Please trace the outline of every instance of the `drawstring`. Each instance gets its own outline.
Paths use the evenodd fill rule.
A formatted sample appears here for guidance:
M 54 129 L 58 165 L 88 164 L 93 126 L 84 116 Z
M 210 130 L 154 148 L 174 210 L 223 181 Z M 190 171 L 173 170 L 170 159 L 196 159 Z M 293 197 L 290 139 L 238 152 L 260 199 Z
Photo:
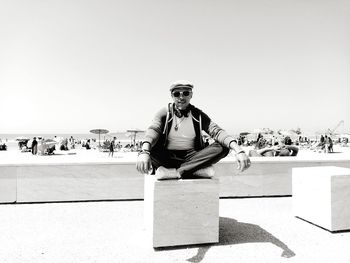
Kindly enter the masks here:
M 180 118 L 183 116 L 188 117 L 188 115 L 193 107 L 190 105 L 186 110 L 186 111 L 181 111 L 177 109 L 174 103 L 169 103 L 168 105 L 168 109 L 165 123 L 163 133 L 166 136 L 165 145 L 167 140 L 168 134 L 167 132 L 169 123 L 174 119 L 174 115 L 175 115 Z M 190 114 L 191 118 L 199 124 L 200 142 L 200 143 L 203 148 L 203 142 L 201 134 L 202 128 L 202 120 L 200 112 L 199 115 L 199 120 L 194 117 L 193 114 Z M 180 117 L 176 114 L 184 114 L 180 116 Z M 185 113 L 186 112 L 186 116 Z

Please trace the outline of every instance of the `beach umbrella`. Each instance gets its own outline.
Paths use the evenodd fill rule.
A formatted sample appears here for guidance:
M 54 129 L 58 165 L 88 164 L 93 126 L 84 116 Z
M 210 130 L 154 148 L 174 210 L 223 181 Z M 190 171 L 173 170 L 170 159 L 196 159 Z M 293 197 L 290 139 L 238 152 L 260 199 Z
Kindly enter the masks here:
M 94 129 L 89 131 L 94 134 L 98 134 L 99 136 L 99 146 L 101 146 L 100 143 L 100 136 L 101 134 L 105 134 L 109 133 L 109 131 L 105 129 Z
M 49 146 L 54 145 L 58 143 L 56 140 L 52 139 L 46 139 L 42 142 L 46 145 Z
M 132 144 L 135 145 L 136 141 L 136 137 L 138 133 L 144 132 L 145 131 L 135 128 L 131 129 L 129 129 L 126 131 L 126 135 L 132 139 Z
M 51 139 L 57 142 L 58 143 L 62 142 L 64 139 L 63 137 L 56 137 L 53 139 Z
M 256 134 L 260 133 L 264 133 L 264 130 L 259 128 L 254 128 L 256 129 L 253 129 L 251 133 L 255 133 Z
M 27 141 L 31 139 L 24 136 L 19 136 L 18 138 L 17 136 L 15 140 L 18 141 Z
M 277 132 L 279 133 L 278 134 L 283 136 L 286 137 L 288 136 L 289 137 L 294 141 L 295 139 L 296 141 L 299 136 L 295 131 L 291 130 L 281 130 Z
M 255 128 L 257 129 L 253 129 L 252 133 L 254 133 L 259 134 L 257 133 L 264 134 L 272 134 L 273 132 L 274 131 L 268 128 Z

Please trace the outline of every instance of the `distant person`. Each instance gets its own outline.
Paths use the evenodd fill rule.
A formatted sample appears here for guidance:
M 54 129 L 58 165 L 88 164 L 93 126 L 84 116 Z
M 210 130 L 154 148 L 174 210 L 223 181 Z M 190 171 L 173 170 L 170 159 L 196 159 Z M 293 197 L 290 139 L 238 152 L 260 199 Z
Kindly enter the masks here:
M 297 156 L 298 152 L 299 152 L 299 148 L 297 146 L 291 145 L 282 145 L 279 150 L 278 156 Z
M 70 141 L 70 145 L 71 149 L 75 149 L 75 140 L 72 135 L 69 140 Z
M 257 143 L 260 139 L 261 138 L 263 138 L 263 135 L 260 133 L 258 133 L 257 140 L 256 139 Z
M 155 116 L 151 125 L 146 131 L 141 151 L 138 156 L 136 167 L 138 171 L 145 174 L 150 172 L 155 175 L 158 180 L 166 179 L 209 178 L 213 177 L 214 171 L 212 165 L 228 155 L 229 151 L 233 150 L 236 154 L 239 169 L 242 171 L 250 167 L 250 160 L 243 150 L 237 144 L 236 139 L 228 134 L 221 128 L 205 113 L 190 103 L 193 95 L 193 84 L 186 81 L 179 81 L 172 84 L 170 88 L 170 94 L 173 102 L 162 108 Z M 207 147 L 204 147 L 204 143 L 202 135 L 203 130 L 216 141 Z
M 343 137 L 342 140 L 342 145 L 343 147 L 347 147 L 349 145 L 347 145 L 349 141 L 350 140 L 346 137 Z
M 117 146 L 117 150 L 119 151 L 122 147 L 122 145 L 120 141 L 118 141 Z
M 0 138 L 0 150 L 2 151 L 6 151 L 7 149 L 7 147 L 5 143 L 2 143 L 2 141 Z
M 110 142 L 109 147 L 109 157 L 113 157 L 116 144 L 116 139 L 118 138 L 114 137 L 112 141 Z
M 21 151 L 24 146 L 24 141 L 18 141 L 18 147 Z
M 287 145 L 292 145 L 292 143 L 293 143 L 291 138 L 288 136 L 287 135 L 284 139 L 284 144 Z
M 256 143 L 255 146 L 255 148 L 260 149 L 265 148 L 268 144 L 267 140 L 261 135 L 262 136 L 258 136 L 259 138 Z
M 33 155 L 36 155 L 37 153 L 38 147 L 38 143 L 36 139 L 36 137 L 33 138 L 31 149 L 32 147 L 32 151 L 31 151 Z
M 331 137 L 329 135 L 327 138 L 326 136 L 325 143 L 325 151 L 326 153 L 330 153 L 333 152 L 333 141 Z
M 321 134 L 320 141 L 322 143 L 324 143 L 325 139 L 326 138 L 322 135 Z
M 321 135 L 319 144 L 317 146 L 322 149 L 324 149 L 325 141 L 325 137 L 322 135 Z
M 254 150 L 250 150 L 249 152 L 249 156 L 252 157 L 266 157 L 287 156 L 297 156 L 299 149 L 298 147 L 293 145 L 289 145 L 289 140 L 287 140 L 287 145 L 284 143 L 286 140 L 281 140 L 283 141 L 279 143 L 274 141 L 274 145 L 270 145 L 266 143 L 265 144 L 261 143 L 257 143 Z
M 60 150 L 63 151 L 68 151 L 69 150 L 68 147 L 68 140 L 69 139 L 65 138 L 61 141 Z
M 91 148 L 90 143 L 90 139 L 88 139 L 85 144 L 85 146 L 86 150 L 90 150 Z
M 38 150 L 37 154 L 40 155 L 45 155 L 46 151 L 46 146 L 44 142 L 44 138 L 41 138 L 40 141 L 39 141 L 37 146 Z

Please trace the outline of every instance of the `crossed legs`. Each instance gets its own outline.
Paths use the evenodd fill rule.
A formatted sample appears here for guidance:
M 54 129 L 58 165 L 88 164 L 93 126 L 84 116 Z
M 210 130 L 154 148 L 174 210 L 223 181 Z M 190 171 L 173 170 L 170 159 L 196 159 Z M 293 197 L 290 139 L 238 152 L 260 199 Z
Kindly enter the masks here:
M 185 150 L 177 151 L 157 148 L 151 150 L 151 156 L 152 164 L 154 171 L 159 167 L 162 166 L 166 168 L 176 168 L 181 178 L 189 178 L 193 177 L 193 173 L 198 170 L 204 168 L 208 167 L 228 155 L 229 149 L 220 145 L 220 144 L 216 142 L 199 151 L 193 150 Z

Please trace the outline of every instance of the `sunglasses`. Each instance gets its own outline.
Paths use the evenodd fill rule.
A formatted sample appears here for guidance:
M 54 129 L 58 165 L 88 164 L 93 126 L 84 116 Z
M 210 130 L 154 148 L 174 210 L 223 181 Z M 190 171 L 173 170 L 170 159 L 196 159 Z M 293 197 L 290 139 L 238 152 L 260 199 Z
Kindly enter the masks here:
M 185 97 L 189 96 L 191 93 L 190 91 L 186 91 L 180 92 L 181 91 L 176 91 L 171 94 L 175 97 L 180 97 L 180 95 L 181 95 Z

